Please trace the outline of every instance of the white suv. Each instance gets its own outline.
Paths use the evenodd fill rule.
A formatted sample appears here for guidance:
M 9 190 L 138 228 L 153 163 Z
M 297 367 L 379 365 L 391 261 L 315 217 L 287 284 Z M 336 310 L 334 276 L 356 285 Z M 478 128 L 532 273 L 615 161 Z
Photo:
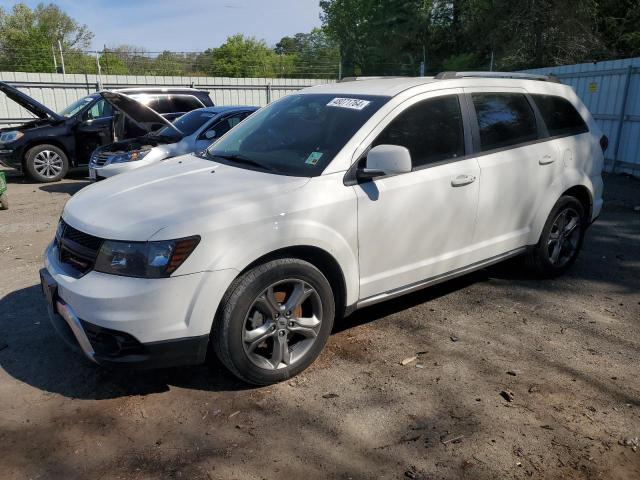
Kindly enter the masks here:
M 105 365 L 163 366 L 203 362 L 211 349 L 236 376 L 258 385 L 287 379 L 309 366 L 322 351 L 336 319 L 360 308 L 523 254 L 541 276 L 562 274 L 576 259 L 586 228 L 601 212 L 603 151 L 607 141 L 572 89 L 546 77 L 449 73 L 432 78 L 406 78 L 354 81 L 314 87 L 286 97 L 257 112 L 201 153 L 182 156 L 90 186 L 77 193 L 65 206 L 55 239 L 46 250 L 42 281 L 55 329 L 93 361 Z

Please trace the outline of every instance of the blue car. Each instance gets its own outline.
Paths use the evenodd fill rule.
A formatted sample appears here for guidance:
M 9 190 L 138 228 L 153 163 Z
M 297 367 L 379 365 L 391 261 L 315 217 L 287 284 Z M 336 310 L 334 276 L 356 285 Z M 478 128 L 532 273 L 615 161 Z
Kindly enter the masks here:
M 89 171 L 91 180 L 96 181 L 158 162 L 165 159 L 204 149 L 259 108 L 254 106 L 219 106 L 196 109 L 183 115 L 172 122 L 168 121 L 144 104 L 113 92 L 101 92 L 107 101 L 117 107 L 131 120 L 144 128 L 164 123 L 164 126 L 142 136 L 113 143 L 96 149 L 90 158 Z

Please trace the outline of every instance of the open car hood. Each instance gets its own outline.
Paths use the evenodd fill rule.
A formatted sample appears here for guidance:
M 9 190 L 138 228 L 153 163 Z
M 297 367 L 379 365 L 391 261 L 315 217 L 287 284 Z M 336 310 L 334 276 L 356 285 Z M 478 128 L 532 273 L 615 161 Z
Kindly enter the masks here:
M 162 126 L 168 126 L 180 134 L 183 133 L 177 128 L 171 122 L 155 111 L 142 103 L 126 95 L 110 91 L 101 91 L 99 93 L 105 100 L 131 120 L 146 131 L 150 132 Z
M 64 118 L 40 103 L 31 97 L 4 82 L 0 82 L 0 90 L 9 98 L 41 119 L 52 119 L 59 120 Z

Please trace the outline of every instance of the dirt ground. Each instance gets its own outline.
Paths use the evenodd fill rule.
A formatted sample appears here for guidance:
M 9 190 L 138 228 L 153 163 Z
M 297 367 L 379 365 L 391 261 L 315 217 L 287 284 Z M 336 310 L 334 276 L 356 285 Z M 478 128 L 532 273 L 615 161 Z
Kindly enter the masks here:
M 251 388 L 234 379 L 222 366 L 181 368 L 137 373 L 111 372 L 92 365 L 67 349 L 56 337 L 48 321 L 38 282 L 43 250 L 53 236 L 57 220 L 67 198 L 87 183 L 80 177 L 49 185 L 36 185 L 16 176 L 9 179 L 10 211 L 0 211 L 0 475 L 1 479 L 152 478 L 216 479 L 328 478 L 347 479 L 509 479 L 513 478 L 640 479 L 640 365 L 640 181 L 620 176 L 607 176 L 605 212 L 588 232 L 584 250 L 570 274 L 553 281 L 535 281 L 514 264 L 500 266 L 358 312 L 338 325 L 320 359 L 301 376 L 268 388 Z M 415 355 L 417 360 L 402 366 L 402 360 Z M 501 396 L 502 390 L 513 394 L 510 402 Z

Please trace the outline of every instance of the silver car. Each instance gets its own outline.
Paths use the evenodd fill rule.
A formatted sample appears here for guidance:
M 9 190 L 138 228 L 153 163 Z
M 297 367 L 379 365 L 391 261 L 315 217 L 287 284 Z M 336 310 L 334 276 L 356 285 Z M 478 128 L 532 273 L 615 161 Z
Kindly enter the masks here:
M 150 132 L 143 136 L 116 142 L 96 149 L 90 158 L 89 171 L 91 180 L 96 181 L 158 162 L 165 159 L 192 152 L 202 150 L 259 108 L 252 106 L 220 106 L 197 109 L 183 115 L 171 123 L 152 110 L 128 99 L 124 106 L 119 98 L 110 93 L 103 92 L 111 103 L 117 104 L 126 116 Z M 165 125 L 158 129 L 152 130 L 159 125 Z

